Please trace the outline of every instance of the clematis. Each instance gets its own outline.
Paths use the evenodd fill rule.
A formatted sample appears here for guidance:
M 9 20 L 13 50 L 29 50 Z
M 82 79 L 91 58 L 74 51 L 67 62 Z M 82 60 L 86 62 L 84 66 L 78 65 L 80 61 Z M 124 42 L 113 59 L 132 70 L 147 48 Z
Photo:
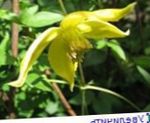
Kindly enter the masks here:
M 48 59 L 52 68 L 56 73 L 58 75 L 65 79 L 70 85 L 71 89 L 73 88 L 74 84 L 75 73 L 78 66 L 78 62 L 82 59 L 82 54 L 93 46 L 90 44 L 89 39 L 115 38 L 119 38 L 124 37 L 129 35 L 129 30 L 125 32 L 122 31 L 115 26 L 108 22 L 115 22 L 119 20 L 125 16 L 127 14 L 132 11 L 136 3 L 132 3 L 130 4 L 124 8 L 120 9 L 106 9 L 98 10 L 90 12 L 91 11 L 81 11 L 72 13 L 66 16 L 61 22 L 59 27 L 52 27 L 43 32 L 31 45 L 27 51 L 21 63 L 19 76 L 17 80 L 9 83 L 9 85 L 16 87 L 21 87 L 24 83 L 26 79 L 28 73 L 32 66 L 34 62 L 40 55 L 45 48 L 49 45 L 48 55 Z

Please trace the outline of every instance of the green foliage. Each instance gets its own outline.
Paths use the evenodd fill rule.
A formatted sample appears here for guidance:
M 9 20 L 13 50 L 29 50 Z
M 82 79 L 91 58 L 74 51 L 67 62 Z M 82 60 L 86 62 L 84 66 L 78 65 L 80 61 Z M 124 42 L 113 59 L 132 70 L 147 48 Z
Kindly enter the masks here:
M 105 41 L 107 40 L 101 40 L 99 41 L 98 42 L 96 48 L 98 49 L 102 49 L 106 47 L 110 48 L 113 52 L 114 53 L 121 59 L 125 61 L 126 59 L 125 53 L 119 44 L 120 43 L 115 40 Z
M 16 14 L 15 14 L 3 9 L 0 9 L 0 19 L 7 20 L 13 20 L 16 16 Z
M 7 53 L 9 40 L 9 34 L 7 33 L 6 32 L 5 36 L 0 45 L 0 50 L 2 59 L 0 61 L 0 65 L 5 65 L 7 62 L 7 58 L 8 54 Z
M 50 27 L 59 25 L 59 23 L 63 18 L 63 12 L 58 1 L 56 0 L 39 0 L 35 1 L 25 0 L 20 0 L 20 13 L 18 16 L 9 10 L 9 0 L 0 0 L 0 78 L 0 118 L 10 118 L 10 113 L 14 112 L 17 118 L 60 116 L 68 115 L 66 110 L 62 104 L 59 97 L 53 89 L 50 79 L 58 81 L 60 79 L 53 71 L 49 65 L 47 59 L 47 48 L 36 62 L 29 74 L 25 85 L 21 88 L 14 89 L 6 84 L 10 81 L 15 80 L 18 74 L 18 70 L 20 65 L 20 61 L 35 37 L 44 30 Z M 149 33 L 150 25 L 150 4 L 148 0 L 142 1 L 139 0 L 138 9 L 137 13 L 133 13 L 118 23 L 117 24 L 121 29 L 131 28 L 131 33 L 129 37 L 123 39 L 111 40 L 102 39 L 93 44 L 95 47 L 85 54 L 83 63 L 83 67 L 86 83 L 92 86 L 93 83 L 97 87 L 104 87 L 120 94 L 136 104 L 142 111 L 150 111 L 150 68 L 150 37 Z M 60 87 L 70 104 L 78 115 L 82 115 L 81 111 L 83 106 L 83 96 L 81 92 L 85 90 L 85 98 L 86 106 L 89 114 L 115 113 L 124 112 L 137 112 L 137 109 L 126 101 L 120 99 L 116 96 L 112 95 L 106 91 L 99 91 L 92 89 L 82 90 L 77 85 L 72 93 L 65 84 L 59 84 Z M 130 1 L 117 1 L 109 0 L 111 1 L 99 0 L 64 0 L 64 4 L 67 11 L 69 13 L 73 11 L 84 10 L 95 10 L 100 8 L 115 7 L 122 7 L 130 3 Z M 11 44 L 11 26 L 12 22 L 17 22 L 19 25 L 19 54 L 17 58 L 12 57 Z M 80 82 L 80 77 L 77 73 L 76 85 Z M 47 79 L 47 70 L 49 71 Z
M 137 66 L 138 71 L 139 71 L 146 81 L 146 82 L 150 84 L 150 74 L 145 70 L 141 67 L 139 66 Z
M 33 6 L 29 8 L 27 8 L 21 12 L 20 16 L 19 14 L 19 19 L 20 23 L 21 23 L 26 26 L 31 27 L 41 27 L 51 25 L 55 23 L 60 21 L 63 17 L 61 14 L 59 14 L 51 12 L 43 11 L 37 12 L 38 10 L 38 6 Z
M 114 40 L 111 40 L 111 41 L 107 43 L 107 45 L 114 53 L 118 55 L 118 57 L 125 61 L 126 59 L 126 58 L 125 54 L 123 50 L 120 46 L 118 42 Z

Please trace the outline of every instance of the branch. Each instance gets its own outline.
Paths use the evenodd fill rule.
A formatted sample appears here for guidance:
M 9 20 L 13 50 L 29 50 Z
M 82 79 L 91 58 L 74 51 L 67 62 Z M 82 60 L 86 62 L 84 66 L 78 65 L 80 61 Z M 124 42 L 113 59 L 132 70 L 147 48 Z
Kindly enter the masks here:
M 18 42 L 19 32 L 19 28 L 17 24 L 15 23 L 13 23 L 12 26 L 12 55 L 15 57 L 17 57 L 18 53 Z M 14 13 L 18 14 L 19 12 L 19 0 L 13 0 L 12 3 L 12 8 Z
M 15 111 L 14 106 L 13 97 L 15 93 L 15 89 L 13 87 L 9 92 L 8 94 L 3 95 L 3 99 L 2 100 L 4 101 L 4 105 L 6 105 L 6 107 L 5 107 L 9 114 L 8 118 L 12 119 L 13 117 L 13 119 L 17 117 L 16 116 L 14 109 Z M 12 45 L 11 43 L 12 51 L 12 55 L 15 57 L 17 57 L 18 53 L 18 42 L 19 32 L 19 28 L 17 24 L 15 23 L 13 23 L 12 26 Z M 19 12 L 19 0 L 12 0 L 12 9 L 14 13 L 18 14 Z
M 53 88 L 60 98 L 60 99 L 67 111 L 69 115 L 74 116 L 76 116 L 76 114 L 69 103 L 68 102 L 64 95 L 63 94 L 59 87 L 56 83 L 52 83 L 52 86 Z
M 52 82 L 51 85 L 52 83 L 52 87 L 54 90 L 58 95 L 62 103 L 66 109 L 69 115 L 72 116 L 76 116 L 76 114 L 67 100 L 63 94 L 61 90 L 57 84 L 56 82 Z M 49 78 L 50 74 L 50 71 L 47 69 L 45 72 L 46 77 Z

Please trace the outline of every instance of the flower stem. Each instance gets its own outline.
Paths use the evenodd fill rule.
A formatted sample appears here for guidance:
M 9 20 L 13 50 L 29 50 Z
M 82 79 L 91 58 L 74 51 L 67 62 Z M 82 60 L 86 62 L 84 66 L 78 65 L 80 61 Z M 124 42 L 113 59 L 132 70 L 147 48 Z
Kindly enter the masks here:
M 88 114 L 87 106 L 86 99 L 86 90 L 81 90 L 82 103 L 81 108 L 81 114 L 83 115 Z M 81 87 L 84 87 L 86 83 L 85 84 L 85 79 L 82 65 L 80 59 L 79 61 L 79 66 L 80 80 L 81 80 L 80 83 Z
M 65 15 L 66 13 L 67 15 L 67 12 L 63 2 L 63 0 L 58 0 L 59 3 L 61 8 Z
M 90 85 L 87 85 L 83 87 L 80 89 L 83 90 L 81 89 L 86 90 L 93 90 L 106 93 L 114 96 L 119 98 L 123 100 L 129 104 L 138 111 L 140 111 L 142 110 L 131 101 L 125 97 L 121 95 L 120 94 L 105 88 L 101 87 L 94 86 Z
M 84 86 L 85 84 L 85 79 L 83 70 L 81 62 L 79 60 L 79 70 L 81 81 L 81 86 Z
M 81 90 L 87 90 L 85 91 L 91 90 L 100 92 L 108 94 L 116 97 L 124 101 L 128 104 L 133 108 L 137 110 L 138 111 L 142 111 L 138 106 L 128 99 L 122 95 L 106 88 L 94 86 L 95 85 L 86 85 L 81 87 L 80 85 L 75 85 L 75 87 L 80 89 Z M 49 81 L 51 83 L 65 84 L 69 84 L 65 81 L 52 79 L 47 80 L 44 76 L 44 80 Z M 30 86 L 29 84 L 28 86 Z
M 82 97 L 82 101 L 81 114 L 83 115 L 87 115 L 88 113 L 88 109 L 86 99 L 86 90 L 81 90 Z

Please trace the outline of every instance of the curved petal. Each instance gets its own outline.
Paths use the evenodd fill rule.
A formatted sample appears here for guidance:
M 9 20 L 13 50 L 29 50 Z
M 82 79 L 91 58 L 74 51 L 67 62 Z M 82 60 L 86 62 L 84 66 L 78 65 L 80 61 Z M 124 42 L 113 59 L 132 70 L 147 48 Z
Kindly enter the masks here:
M 60 37 L 58 38 L 54 41 L 52 43 L 49 48 L 48 57 L 50 64 L 53 69 L 56 73 L 57 74 L 68 81 L 70 85 L 72 91 L 74 84 L 74 79 L 76 67 L 76 63 L 73 63 L 73 62 L 70 56 L 69 55 L 69 47 L 67 43 L 68 42 L 66 42 Z
M 79 12 L 74 12 L 69 14 L 66 16 L 65 17 L 60 24 L 60 25 L 63 29 L 67 29 L 68 31 L 68 28 L 71 29 L 69 28 L 74 27 L 81 22 L 85 20 L 84 19 L 88 17 L 89 16 L 91 12 L 85 11 L 77 11 Z
M 91 17 L 94 16 L 95 16 L 99 19 L 103 20 L 104 21 L 109 21 L 114 22 L 119 20 L 125 16 L 126 15 L 133 10 L 136 4 L 136 2 L 134 2 L 130 4 L 124 8 L 120 9 L 103 9 L 92 12 Z
M 45 48 L 58 34 L 58 28 L 50 28 L 48 29 L 39 36 L 31 45 L 25 55 L 21 63 L 20 69 L 20 73 L 18 79 L 15 81 L 8 83 L 10 85 L 16 87 L 21 87 L 24 83 L 27 75 L 33 63 L 39 56 Z
M 117 38 L 124 37 L 129 35 L 129 30 L 125 32 L 122 31 L 113 25 L 107 22 L 100 20 L 90 20 L 92 21 L 88 21 L 83 23 L 79 25 L 78 24 L 78 28 L 81 32 L 86 38 L 96 39 L 109 38 Z

